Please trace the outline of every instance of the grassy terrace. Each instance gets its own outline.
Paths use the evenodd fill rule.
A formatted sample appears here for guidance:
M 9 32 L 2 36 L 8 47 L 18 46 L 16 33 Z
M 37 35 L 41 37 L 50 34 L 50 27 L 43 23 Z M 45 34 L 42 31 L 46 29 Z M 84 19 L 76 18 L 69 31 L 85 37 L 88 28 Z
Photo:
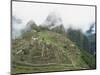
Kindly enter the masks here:
M 18 74 L 18 73 L 36 73 L 36 72 L 51 72 L 52 71 L 78 70 L 78 69 L 83 69 L 81 67 L 78 67 L 76 68 L 76 67 L 73 67 L 73 65 L 72 64 L 48 64 L 48 65 L 45 64 L 45 65 L 16 65 L 16 66 L 14 66 L 14 69 L 12 68 L 12 74 Z M 84 69 L 84 68 L 83 68 Z
M 89 69 L 89 68 L 92 65 L 96 64 L 94 63 L 94 59 L 91 61 L 91 60 L 93 57 L 90 55 L 84 52 L 84 51 L 81 51 L 75 44 L 66 37 L 64 35 L 58 34 L 59 33 L 51 32 L 51 31 L 41 31 L 42 32 L 34 33 L 34 35 L 36 35 L 36 37 L 38 37 L 38 41 L 33 45 L 37 47 L 34 47 L 32 46 L 32 48 L 30 48 L 28 45 L 32 40 L 31 40 L 31 37 L 32 37 L 33 33 L 30 33 L 30 34 L 25 35 L 27 36 L 27 38 L 21 39 L 21 41 L 19 40 L 17 41 L 17 44 L 15 46 L 13 46 L 14 47 L 14 51 L 12 51 L 16 53 L 17 48 L 19 51 L 20 49 L 25 48 L 28 52 L 29 50 L 32 51 L 29 54 L 23 55 L 24 58 L 25 60 L 25 62 L 24 61 L 17 60 L 18 57 L 18 55 L 14 56 L 15 57 L 13 61 L 16 61 L 12 63 L 12 71 L 11 72 L 12 72 L 12 74 L 19 74 L 19 73 L 37 73 L 37 72 L 53 72 L 53 71 L 65 71 L 65 70 L 68 71 L 68 70 L 80 70 L 80 69 Z M 41 52 L 43 52 L 44 55 L 43 57 L 41 56 Z M 37 43 L 41 44 L 41 45 L 38 45 Z M 29 62 L 30 59 L 31 63 Z M 42 47 L 45 46 L 45 48 Z M 91 64 L 90 66 L 88 64 Z M 92 64 L 90 63 L 93 62 Z M 50 46 L 48 47 L 48 45 Z M 30 56 L 29 58 L 28 56 Z M 37 58 L 36 56 L 38 56 Z M 90 59 L 89 61 L 88 59 Z M 31 36 L 29 37 L 29 36 Z M 62 36 L 64 36 L 62 37 Z M 22 43 L 21 42 L 22 41 Z M 44 50 L 42 51 L 42 50 Z M 45 55 L 47 55 L 45 56 Z M 46 59 L 44 60 L 44 59 Z M 86 60 L 84 61 L 84 60 Z M 50 48 L 49 48 L 50 47 Z M 43 48 L 43 49 L 42 49 Z M 20 56 L 21 57 L 21 56 Z M 36 58 L 35 57 L 36 57 Z M 47 57 L 48 57 L 48 58 Z M 47 58 L 47 59 L 46 58 Z M 31 60 L 32 60 L 32 61 Z M 27 62 L 28 62 L 28 63 Z

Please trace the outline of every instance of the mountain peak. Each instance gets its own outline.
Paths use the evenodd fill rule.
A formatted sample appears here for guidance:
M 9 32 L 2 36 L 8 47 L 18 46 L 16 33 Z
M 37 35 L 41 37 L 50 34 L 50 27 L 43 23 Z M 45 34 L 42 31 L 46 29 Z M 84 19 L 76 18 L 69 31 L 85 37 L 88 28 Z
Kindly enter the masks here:
M 51 29 L 57 26 L 63 25 L 62 24 L 62 20 L 60 16 L 59 17 L 59 13 L 55 12 L 51 12 L 47 17 L 43 25 L 49 27 L 49 29 Z
M 32 20 L 30 20 L 26 25 L 26 29 L 25 27 L 26 31 L 31 31 L 32 28 L 37 26 L 35 22 Z

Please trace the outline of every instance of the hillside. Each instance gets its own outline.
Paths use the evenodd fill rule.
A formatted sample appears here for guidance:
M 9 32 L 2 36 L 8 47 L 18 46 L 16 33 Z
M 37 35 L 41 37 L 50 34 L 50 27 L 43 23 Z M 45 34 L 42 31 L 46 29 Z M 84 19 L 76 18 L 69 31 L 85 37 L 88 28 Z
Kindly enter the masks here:
M 65 28 L 63 23 L 61 17 L 56 14 L 56 13 L 53 12 L 48 15 L 43 24 L 39 25 L 38 25 L 32 20 L 29 21 L 25 26 L 26 27 L 16 30 L 16 23 L 15 26 L 12 28 L 13 30 L 12 39 L 12 52 L 11 50 L 12 58 L 12 70 L 12 74 L 27 73 L 46 72 L 59 71 L 78 70 L 95 69 L 96 67 L 96 49 L 95 42 L 96 44 L 95 35 L 93 32 L 94 24 L 90 26 L 89 30 L 87 30 L 88 34 L 84 34 L 80 29 L 75 30 L 71 28 L 67 29 Z M 93 34 L 90 37 L 91 30 Z M 17 33 L 14 33 L 15 32 Z M 17 34 L 18 33 L 20 34 Z
M 38 30 L 33 28 L 31 31 L 24 32 L 21 37 L 14 40 L 12 40 L 12 65 L 13 63 L 12 68 L 12 73 L 22 73 L 39 72 L 43 72 L 56 71 L 73 70 L 84 69 L 88 69 L 90 68 L 87 63 L 86 63 L 82 57 L 82 53 L 78 47 L 68 38 L 65 35 L 57 33 L 58 32 L 52 32 L 54 31 L 40 29 L 40 31 L 36 31 Z

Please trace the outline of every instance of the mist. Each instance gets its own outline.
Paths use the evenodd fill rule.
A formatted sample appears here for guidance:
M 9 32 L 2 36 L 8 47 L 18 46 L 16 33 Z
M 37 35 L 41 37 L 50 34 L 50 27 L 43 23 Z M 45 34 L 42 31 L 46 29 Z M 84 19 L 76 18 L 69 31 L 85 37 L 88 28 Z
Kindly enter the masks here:
M 26 24 L 31 20 L 32 20 L 38 25 L 40 25 L 44 23 L 48 15 L 53 12 L 59 17 L 62 19 L 62 23 L 64 26 L 66 30 L 70 27 L 73 29 L 81 29 L 84 34 L 87 30 L 88 30 L 92 23 L 95 23 L 95 7 L 89 6 L 82 6 L 70 5 L 66 5 L 52 4 L 36 3 L 20 2 L 12 2 L 13 10 L 12 9 L 13 16 L 17 17 L 16 22 L 13 22 L 16 20 L 11 20 L 13 21 L 12 26 L 18 36 L 19 36 L 22 29 L 25 28 Z M 21 20 L 18 20 L 19 19 Z
M 20 36 L 21 35 L 21 31 L 25 28 L 25 24 L 24 26 L 22 19 L 19 18 L 15 16 L 12 16 L 12 38 L 14 39 Z

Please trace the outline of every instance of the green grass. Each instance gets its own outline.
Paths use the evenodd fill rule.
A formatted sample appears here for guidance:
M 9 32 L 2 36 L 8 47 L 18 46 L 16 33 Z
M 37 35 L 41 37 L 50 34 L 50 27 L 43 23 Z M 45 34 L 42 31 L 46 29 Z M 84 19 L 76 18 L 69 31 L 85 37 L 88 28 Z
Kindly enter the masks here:
M 19 65 L 13 67 L 15 68 L 12 68 L 12 74 L 21 73 L 30 73 L 41 72 L 45 72 L 58 71 L 72 70 L 82 69 L 78 67 L 76 68 L 74 68 L 73 65 L 69 64 L 53 64 L 51 65 L 47 65 L 33 66 L 24 65 L 18 66 Z
M 96 67 L 96 57 L 93 55 L 92 55 L 84 50 L 81 50 L 83 60 L 87 63 L 90 68 L 91 69 L 95 69 Z

